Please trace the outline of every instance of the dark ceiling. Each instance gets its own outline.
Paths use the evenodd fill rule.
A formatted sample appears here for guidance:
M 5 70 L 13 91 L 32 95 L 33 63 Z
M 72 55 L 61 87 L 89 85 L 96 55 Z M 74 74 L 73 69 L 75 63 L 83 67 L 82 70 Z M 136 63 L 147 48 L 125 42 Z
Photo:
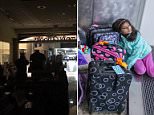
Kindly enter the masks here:
M 77 12 L 77 0 L 0 0 L 0 16 L 6 17 L 11 28 L 13 28 L 17 34 L 27 34 L 27 33 L 31 34 L 47 32 L 51 32 L 55 31 L 60 32 L 76 32 Z M 0 24 L 2 23 L 4 22 L 0 22 Z

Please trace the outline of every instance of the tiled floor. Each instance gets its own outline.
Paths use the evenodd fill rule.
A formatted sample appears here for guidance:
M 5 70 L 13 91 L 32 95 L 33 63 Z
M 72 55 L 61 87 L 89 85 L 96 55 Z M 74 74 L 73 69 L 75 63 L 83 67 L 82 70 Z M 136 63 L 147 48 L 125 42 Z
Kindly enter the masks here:
M 70 110 L 69 115 L 77 115 L 77 106 L 75 105 L 71 107 L 70 106 Z
M 132 80 L 132 82 L 130 86 L 129 93 L 129 115 L 144 115 L 144 108 L 143 104 L 142 91 L 141 89 L 142 85 L 141 81 L 141 77 L 142 77 L 144 76 L 138 77 L 134 76 Z
M 69 115 L 77 115 L 77 81 L 73 78 L 75 77 L 71 78 L 68 79 L 70 79 L 69 82 L 69 89 L 68 87 L 69 91 L 69 102 L 70 106 L 69 111 Z

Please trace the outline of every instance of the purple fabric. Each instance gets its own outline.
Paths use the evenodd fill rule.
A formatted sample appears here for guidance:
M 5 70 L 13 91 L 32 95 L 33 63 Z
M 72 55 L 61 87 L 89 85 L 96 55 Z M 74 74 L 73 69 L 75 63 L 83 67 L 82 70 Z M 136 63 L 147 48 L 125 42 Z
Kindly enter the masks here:
M 134 66 L 134 70 L 137 74 L 142 75 L 146 72 L 148 75 L 148 76 L 153 77 L 154 77 L 154 63 L 152 55 L 152 52 L 150 52 L 145 58 L 137 60 Z
M 86 88 L 87 85 L 88 73 L 84 72 L 86 73 L 80 73 L 79 71 L 78 77 L 78 81 L 79 85 L 78 86 L 78 90 L 82 91 L 79 93 L 78 94 L 78 105 L 79 105 L 83 102 L 86 97 L 86 92 L 87 86 Z
M 82 65 L 87 64 L 87 62 L 85 58 L 81 52 L 79 50 L 78 52 L 78 65 Z

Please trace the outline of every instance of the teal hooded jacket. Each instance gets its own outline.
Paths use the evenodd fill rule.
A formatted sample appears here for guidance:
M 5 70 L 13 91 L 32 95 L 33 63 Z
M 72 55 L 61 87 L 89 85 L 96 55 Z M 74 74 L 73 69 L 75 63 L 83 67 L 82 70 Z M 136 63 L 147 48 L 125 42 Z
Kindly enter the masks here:
M 122 34 L 121 36 L 121 40 L 120 38 L 119 44 L 122 48 L 126 50 L 126 55 L 124 60 L 128 65 L 128 69 L 129 69 L 135 64 L 138 59 L 142 59 L 149 54 L 152 50 L 151 46 L 147 43 L 147 41 L 143 39 L 140 33 L 138 32 L 135 40 L 133 41 L 128 41 L 127 38 L 125 38 Z

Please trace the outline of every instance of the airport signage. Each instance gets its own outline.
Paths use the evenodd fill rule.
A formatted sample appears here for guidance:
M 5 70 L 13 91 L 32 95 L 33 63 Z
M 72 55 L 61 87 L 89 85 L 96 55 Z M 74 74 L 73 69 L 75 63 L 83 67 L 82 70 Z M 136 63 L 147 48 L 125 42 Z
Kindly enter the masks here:
M 77 40 L 76 35 L 66 35 L 68 36 L 64 35 L 66 36 L 40 36 L 34 37 L 34 41 L 64 41 L 62 40 L 67 41 L 76 40 L 76 38 Z

